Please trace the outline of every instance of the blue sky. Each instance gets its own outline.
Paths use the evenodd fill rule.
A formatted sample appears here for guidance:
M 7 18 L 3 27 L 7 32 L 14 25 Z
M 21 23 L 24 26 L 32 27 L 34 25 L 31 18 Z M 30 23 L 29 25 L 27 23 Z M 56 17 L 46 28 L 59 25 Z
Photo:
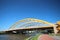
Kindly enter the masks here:
M 0 0 L 0 32 L 2 30 L 6 30 L 7 29 L 12 25 L 19 20 L 26 18 L 35 18 L 48 21 L 48 22 L 55 23 L 60 20 L 60 1 L 58 0 Z

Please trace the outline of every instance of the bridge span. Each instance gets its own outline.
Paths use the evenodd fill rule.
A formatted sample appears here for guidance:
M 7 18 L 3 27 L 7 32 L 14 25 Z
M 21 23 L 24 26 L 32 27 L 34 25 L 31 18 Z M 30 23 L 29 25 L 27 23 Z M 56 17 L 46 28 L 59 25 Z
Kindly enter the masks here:
M 37 31 L 41 30 L 45 30 L 45 29 L 49 30 L 50 29 L 51 30 L 52 29 L 56 35 L 57 34 L 59 30 L 60 33 L 60 24 L 55 25 L 57 24 L 53 24 L 49 22 L 42 20 L 31 18 L 25 18 L 27 19 L 20 20 L 12 25 L 8 30 L 5 31 L 10 33 L 13 32 L 18 32 L 23 33 L 23 32 L 35 30 L 36 31 L 37 29 Z

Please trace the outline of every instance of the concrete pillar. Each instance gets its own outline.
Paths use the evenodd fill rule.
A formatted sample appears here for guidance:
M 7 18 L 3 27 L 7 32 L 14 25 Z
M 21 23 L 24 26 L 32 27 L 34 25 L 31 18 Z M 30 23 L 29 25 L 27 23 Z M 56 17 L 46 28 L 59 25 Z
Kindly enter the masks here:
M 54 33 L 57 34 L 58 31 L 56 27 L 58 26 L 54 26 L 53 29 L 54 29 Z

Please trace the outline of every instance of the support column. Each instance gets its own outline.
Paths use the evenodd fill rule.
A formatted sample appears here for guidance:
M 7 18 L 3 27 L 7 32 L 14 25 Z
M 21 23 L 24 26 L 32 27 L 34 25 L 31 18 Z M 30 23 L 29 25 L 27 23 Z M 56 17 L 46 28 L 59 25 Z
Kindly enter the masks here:
M 58 31 L 56 27 L 58 26 L 54 26 L 53 29 L 54 29 L 54 33 L 57 34 Z

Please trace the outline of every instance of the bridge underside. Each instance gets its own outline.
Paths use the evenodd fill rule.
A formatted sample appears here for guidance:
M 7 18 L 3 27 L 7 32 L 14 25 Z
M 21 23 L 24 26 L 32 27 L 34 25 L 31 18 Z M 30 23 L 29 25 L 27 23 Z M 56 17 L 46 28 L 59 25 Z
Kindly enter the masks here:
M 43 28 L 30 28 L 22 29 L 10 30 L 5 32 L 8 33 L 27 33 L 27 30 L 29 32 L 30 31 L 34 31 L 39 32 L 43 31 L 43 30 L 48 32 L 49 34 L 49 32 L 53 33 L 54 31 L 53 32 L 53 27 L 45 27 Z

